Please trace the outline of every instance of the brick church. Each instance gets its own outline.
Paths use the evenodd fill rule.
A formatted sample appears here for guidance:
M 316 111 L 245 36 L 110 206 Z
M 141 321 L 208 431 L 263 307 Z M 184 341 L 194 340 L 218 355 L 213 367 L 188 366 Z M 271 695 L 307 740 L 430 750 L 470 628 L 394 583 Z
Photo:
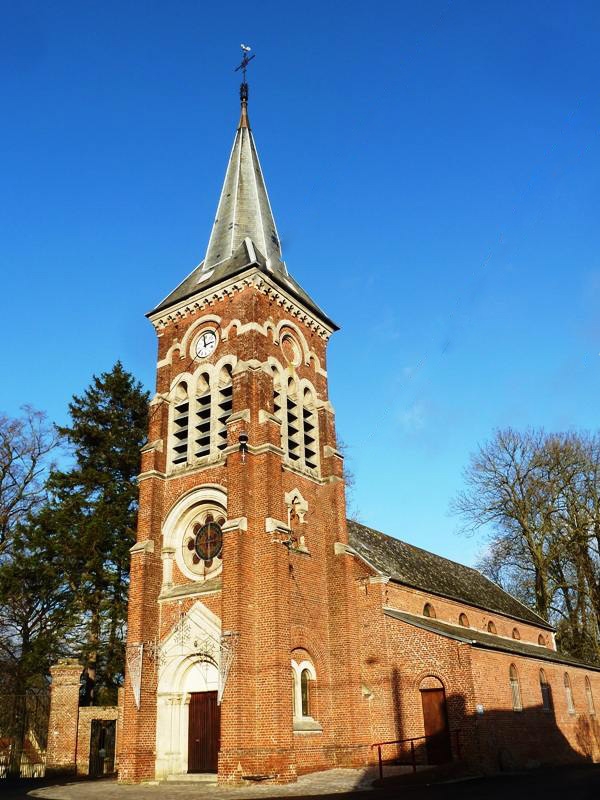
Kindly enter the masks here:
M 557 653 L 550 625 L 476 571 L 346 519 L 343 459 L 337 448 L 334 413 L 328 394 L 327 343 L 338 327 L 287 270 L 248 115 L 246 83 L 242 84 L 240 117 L 204 261 L 148 315 L 158 337 L 157 388 L 151 407 L 148 443 L 142 452 L 137 543 L 132 549 L 125 691 L 118 731 L 119 777 L 128 783 L 211 772 L 221 782 L 251 780 L 294 781 L 299 773 L 341 766 L 362 766 L 377 759 L 376 743 L 411 739 L 421 763 L 463 762 L 485 771 L 552 762 L 600 758 L 600 670 Z M 384 747 L 385 759 L 411 743 Z

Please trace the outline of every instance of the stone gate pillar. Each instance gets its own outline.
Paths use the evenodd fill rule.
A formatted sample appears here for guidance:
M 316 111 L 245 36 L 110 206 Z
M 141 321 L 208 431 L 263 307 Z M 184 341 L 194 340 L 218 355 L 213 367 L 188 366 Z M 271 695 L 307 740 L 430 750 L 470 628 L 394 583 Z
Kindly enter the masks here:
M 76 659 L 63 659 L 50 668 L 52 680 L 51 687 L 46 768 L 46 774 L 59 773 L 76 773 L 77 739 L 79 712 L 79 700 L 80 678 L 82 667 Z

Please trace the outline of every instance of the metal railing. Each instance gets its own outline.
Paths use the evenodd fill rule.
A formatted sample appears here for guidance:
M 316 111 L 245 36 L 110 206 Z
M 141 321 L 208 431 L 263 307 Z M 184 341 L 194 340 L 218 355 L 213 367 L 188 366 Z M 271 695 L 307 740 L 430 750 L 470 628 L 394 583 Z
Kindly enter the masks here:
M 396 740 L 378 742 L 371 745 L 371 749 L 376 747 L 378 752 L 379 778 L 383 779 L 383 764 L 382 747 L 394 745 L 403 745 L 410 742 L 410 761 L 406 762 L 401 761 L 399 757 L 387 762 L 391 764 L 411 766 L 413 774 L 417 772 L 417 760 L 415 746 L 415 742 L 424 741 L 427 745 L 427 740 L 431 738 L 427 736 L 419 736 Z M 455 736 L 455 745 L 454 752 L 457 760 L 461 760 L 460 737 L 461 730 L 454 730 L 449 734 Z
M 0 779 L 11 777 L 16 778 L 20 777 L 27 778 L 40 777 L 44 775 L 49 711 L 49 696 L 47 690 L 31 690 L 24 694 L 8 694 L 0 695 Z

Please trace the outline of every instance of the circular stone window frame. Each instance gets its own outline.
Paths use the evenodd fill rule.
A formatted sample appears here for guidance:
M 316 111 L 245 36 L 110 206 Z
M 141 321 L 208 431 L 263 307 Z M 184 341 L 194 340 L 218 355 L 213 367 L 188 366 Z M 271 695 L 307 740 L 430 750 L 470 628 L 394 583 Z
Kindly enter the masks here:
M 282 331 L 279 343 L 284 359 L 285 363 L 290 364 L 297 368 L 302 362 L 303 351 L 301 345 L 291 331 L 287 328 Z M 286 350 L 284 348 L 286 342 L 289 342 L 293 351 L 293 358 L 289 359 L 286 354 Z
M 222 557 L 219 565 L 207 575 L 201 575 L 189 568 L 184 561 L 183 552 L 183 546 L 184 538 L 189 530 L 197 520 L 198 515 L 204 512 L 222 515 L 227 521 L 227 495 L 223 490 L 217 487 L 201 487 L 180 499 L 168 513 L 163 526 L 163 550 L 174 552 L 174 560 L 181 575 L 195 582 L 203 582 L 218 576 L 222 571 Z

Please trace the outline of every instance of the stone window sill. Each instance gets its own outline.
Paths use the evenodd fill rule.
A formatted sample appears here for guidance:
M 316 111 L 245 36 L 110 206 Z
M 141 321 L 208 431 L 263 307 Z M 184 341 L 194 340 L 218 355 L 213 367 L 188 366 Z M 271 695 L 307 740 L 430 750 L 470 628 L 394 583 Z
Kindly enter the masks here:
M 322 725 L 311 717 L 302 717 L 304 718 L 294 719 L 293 724 L 293 734 L 321 734 L 323 731 Z

